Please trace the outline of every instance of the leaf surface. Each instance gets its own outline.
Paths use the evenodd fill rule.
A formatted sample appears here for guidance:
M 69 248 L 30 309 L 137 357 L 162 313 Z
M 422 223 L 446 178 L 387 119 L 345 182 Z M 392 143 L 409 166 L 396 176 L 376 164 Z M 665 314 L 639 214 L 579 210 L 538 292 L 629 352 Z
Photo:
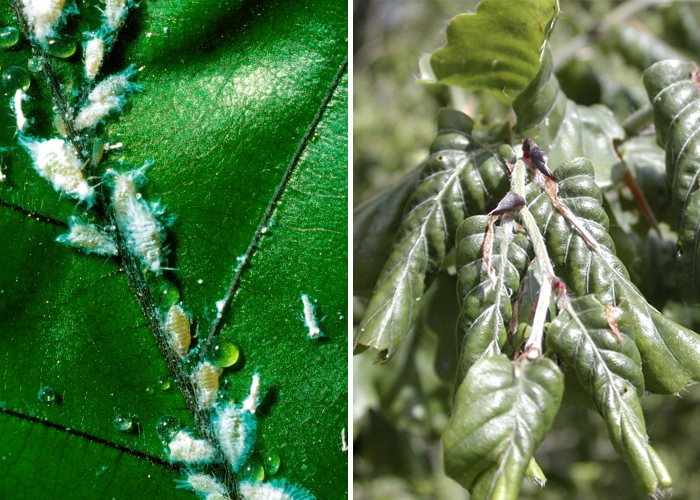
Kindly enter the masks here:
M 443 110 L 438 119 L 439 134 L 431 156 L 421 167 L 419 185 L 409 200 L 401 224 L 395 238 L 393 251 L 383 268 L 355 340 L 355 346 L 368 346 L 380 351 L 380 362 L 390 357 L 415 321 L 420 310 L 420 301 L 427 287 L 434 278 L 446 254 L 454 245 L 454 234 L 457 227 L 469 213 L 482 213 L 506 192 L 508 185 L 505 163 L 498 155 L 482 147 L 470 134 L 472 122 L 461 113 L 453 110 Z
M 533 361 L 511 361 L 502 354 L 480 359 L 474 364 L 457 392 L 452 415 L 443 436 L 445 472 L 470 492 L 472 499 L 515 500 L 533 454 L 548 432 L 559 408 L 563 391 L 563 375 L 554 362 L 546 358 L 540 358 Z
M 208 334 L 217 311 L 215 306 L 235 279 L 239 256 L 248 255 L 220 335 L 239 344 L 245 360 L 221 378 L 225 397 L 241 402 L 247 394 L 253 373 L 259 371 L 266 396 L 259 416 L 256 458 L 276 449 L 282 458 L 279 476 L 304 487 L 320 498 L 347 495 L 347 454 L 341 450 L 341 430 L 347 427 L 347 41 L 347 5 L 309 1 L 302 4 L 235 2 L 143 2 L 131 15 L 104 70 L 109 75 L 133 64 L 142 69 L 136 78 L 144 91 L 130 99 L 125 116 L 105 127 L 107 141 L 125 144 L 102 161 L 123 161 L 135 166 L 154 159 L 142 196 L 151 201 L 159 200 L 177 220 L 168 229 L 168 266 L 177 270 L 151 282 L 151 294 L 164 305 L 180 298 L 193 319 L 200 340 Z M 71 498 L 96 498 L 92 485 L 99 464 L 114 481 L 104 483 L 104 495 L 134 498 L 193 498 L 193 493 L 176 489 L 155 424 L 162 415 L 174 415 L 184 426 L 195 427 L 184 400 L 174 384 L 164 391 L 158 379 L 169 374 L 119 265 L 96 256 L 87 256 L 54 242 L 69 215 L 84 213 L 70 198 L 61 198 L 32 170 L 27 156 L 17 145 L 13 128 L 1 127 L 0 136 L 7 182 L 0 188 L 0 223 L 9 264 L 0 271 L 3 361 L 0 399 L 10 419 L 12 449 L 31 458 L 51 443 L 73 467 L 19 482 L 32 474 L 29 461 L 12 459 L 0 462 L 0 496 L 19 483 L 26 498 L 38 498 L 57 487 L 51 477 L 74 475 L 78 480 Z M 37 121 L 27 133 L 51 137 L 51 104 L 41 78 L 33 77 L 25 114 Z M 51 59 L 69 92 L 82 86 L 81 54 L 66 61 Z M 302 292 L 311 297 L 326 341 L 310 342 L 303 320 Z M 99 10 L 81 5 L 81 13 L 68 27 L 71 37 L 99 26 Z M 31 52 L 25 40 L 15 49 L 0 54 L 0 64 L 25 66 Z M 45 444 L 20 433 L 25 416 L 39 419 L 32 429 L 53 426 Z M 137 434 L 119 433 L 111 423 L 117 413 L 132 413 L 140 425 Z M 41 404 L 36 393 L 46 384 L 61 394 L 61 405 Z M 109 450 L 123 449 L 119 456 L 134 457 L 125 469 Z M 15 123 L 10 111 L 2 105 L 3 123 Z M 85 453 L 86 445 L 107 451 Z M 123 172 L 129 166 L 110 163 Z
M 540 64 L 540 59 L 547 38 L 558 13 L 558 2 L 554 0 L 484 0 L 479 3 L 476 13 L 459 14 L 450 21 L 447 27 L 447 44 L 433 53 L 430 58 L 430 66 L 435 77 L 434 83 L 454 85 L 473 90 L 486 90 L 510 103 L 528 84 L 536 74 Z
M 548 47 L 543 53 L 542 62 L 537 74 L 512 104 L 517 117 L 517 122 L 514 131 L 534 139 L 548 154 L 549 168 L 553 171 L 565 162 L 577 157 L 588 157 L 595 167 L 596 181 L 602 186 L 606 186 L 621 179 L 623 167 L 613 147 L 613 141 L 625 137 L 624 131 L 610 110 L 603 105 L 582 106 L 567 98 L 561 88 L 553 70 L 551 53 Z
M 653 448 L 649 445 L 640 400 L 644 392 L 644 384 L 641 359 L 634 340 L 635 330 L 632 318 L 623 309 L 606 307 L 590 294 L 571 301 L 570 308 L 564 310 L 555 318 L 547 332 L 547 345 L 566 363 L 573 368 L 579 381 L 593 397 L 597 408 L 605 420 L 611 442 L 649 494 L 670 488 L 672 480 L 663 463 Z

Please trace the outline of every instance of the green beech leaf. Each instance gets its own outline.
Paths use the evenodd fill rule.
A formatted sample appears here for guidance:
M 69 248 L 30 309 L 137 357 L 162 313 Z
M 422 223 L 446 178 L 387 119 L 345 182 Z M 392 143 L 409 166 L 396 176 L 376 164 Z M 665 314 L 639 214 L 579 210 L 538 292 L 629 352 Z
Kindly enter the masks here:
M 393 238 L 400 225 L 406 203 L 417 187 L 420 174 L 420 167 L 409 173 L 396 183 L 379 193 L 373 198 L 360 205 L 353 210 L 353 293 L 358 294 L 371 294 L 383 266 L 391 253 Z
M 554 362 L 546 358 L 512 362 L 504 355 L 483 358 L 475 363 L 457 391 L 452 415 L 442 438 L 446 473 L 469 491 L 473 500 L 515 500 L 533 454 L 550 429 L 560 404 L 563 391 L 563 375 Z
M 579 381 L 593 397 L 598 410 L 605 420 L 611 442 L 649 494 L 670 488 L 672 483 L 670 476 L 660 458 L 648 442 L 644 418 L 640 404 L 644 391 L 644 382 L 640 355 L 634 340 L 635 330 L 633 319 L 629 313 L 620 308 L 605 306 L 594 296 L 587 295 L 576 299 L 554 319 L 546 334 L 547 345 L 566 363 L 573 368 Z
M 435 77 L 431 83 L 454 85 L 473 90 L 486 90 L 509 102 L 523 90 L 537 73 L 543 49 L 559 10 L 558 0 L 482 0 L 478 6 L 476 13 L 459 14 L 451 20 L 447 27 L 447 44 L 430 55 L 430 67 Z
M 589 158 L 595 167 L 596 181 L 603 187 L 620 180 L 624 169 L 614 149 L 613 141 L 625 137 L 624 131 L 609 108 L 601 105 L 582 106 L 567 98 L 553 72 L 551 52 L 547 49 L 543 53 L 542 62 L 539 71 L 532 81 L 513 103 L 513 109 L 518 117 L 514 131 L 532 138 L 547 152 L 550 170 L 554 170 L 563 163 L 579 156 Z
M 691 69 L 685 60 L 667 60 L 655 64 L 644 73 L 643 78 L 648 94 L 654 106 L 654 119 L 658 142 L 666 150 L 666 173 L 671 185 L 671 200 L 675 216 L 678 233 L 678 257 L 676 267 L 679 290 L 684 301 L 695 304 L 700 303 L 700 271 L 698 264 L 700 260 L 700 193 L 698 189 L 700 146 L 700 141 L 697 137 L 697 131 L 700 126 L 700 93 L 695 80 L 691 78 Z
M 593 165 L 586 158 L 578 158 L 561 166 L 555 173 L 559 186 L 559 197 L 564 205 L 573 213 L 595 241 L 595 248 L 590 247 L 576 229 L 553 207 L 549 198 L 531 183 L 527 197 L 530 209 L 545 237 L 548 250 L 556 271 L 565 279 L 568 289 L 578 296 L 594 294 L 605 304 L 617 305 L 624 301 L 624 307 L 631 312 L 636 331 L 635 339 L 643 360 L 646 389 L 658 393 L 675 393 L 690 383 L 700 380 L 700 335 L 676 323 L 651 306 L 630 280 L 627 270 L 615 254 L 614 245 L 608 231 L 608 220 L 601 203 L 601 194 L 593 179 Z
M 628 22 L 619 23 L 612 29 L 611 40 L 614 47 L 625 59 L 630 64 L 643 71 L 655 62 L 667 59 L 676 59 L 681 56 L 674 48 L 645 29 L 637 25 Z
M 457 292 L 461 310 L 457 326 L 457 335 L 461 340 L 460 355 L 456 378 L 457 384 L 462 380 L 471 366 L 480 358 L 500 354 L 506 340 L 506 334 L 512 315 L 511 298 L 517 296 L 524 275 L 532 258 L 532 251 L 529 239 L 522 233 L 512 233 L 512 224 L 507 224 L 507 229 L 502 226 L 494 226 L 492 265 L 494 269 L 495 285 L 489 278 L 482 250 L 490 216 L 482 215 L 468 218 L 459 226 L 456 239 L 457 255 L 456 261 L 458 274 Z
M 282 458 L 278 477 L 303 486 L 318 498 L 347 497 L 347 453 L 341 449 L 341 431 L 347 428 L 347 4 L 342 2 L 227 2 L 195 1 L 138 3 L 103 69 L 106 76 L 123 70 L 132 63 L 141 70 L 136 78 L 143 91 L 129 98 L 125 114 L 103 126 L 106 141 L 124 146 L 110 151 L 94 175 L 100 177 L 108 166 L 123 171 L 154 159 L 141 192 L 146 200 L 159 201 L 175 219 L 167 231 L 167 266 L 176 269 L 160 278 L 148 276 L 151 295 L 163 314 L 170 302 L 180 299 L 194 322 L 195 345 L 204 341 L 217 314 L 216 305 L 234 281 L 239 257 L 249 255 L 219 336 L 240 346 L 243 360 L 221 376 L 222 395 L 240 403 L 248 392 L 254 371 L 260 373 L 265 398 L 259 413 L 256 459 L 275 449 Z M 5 354 L 0 362 L 4 460 L 0 461 L 0 498 L 72 498 L 193 499 L 193 492 L 175 488 L 181 472 L 167 462 L 167 454 L 155 428 L 157 420 L 170 414 L 192 430 L 195 424 L 118 263 L 55 243 L 70 215 L 83 215 L 86 207 L 58 194 L 31 168 L 27 154 L 18 145 L 8 96 L 2 95 L 0 140 L 5 181 L 0 187 L 0 240 L 7 264 L 0 266 L 0 346 Z M 25 114 L 35 120 L 26 133 L 46 138 L 58 135 L 52 124 L 52 104 L 41 74 L 32 74 Z M 81 51 L 66 60 L 50 58 L 69 99 L 83 87 Z M 81 41 L 82 32 L 99 28 L 101 13 L 93 1 L 70 19 L 67 35 Z M 300 294 L 311 297 L 326 341 L 308 340 Z M 26 66 L 32 52 L 24 38 L 15 48 L 0 53 L 0 67 Z M 138 433 L 121 433 L 112 424 L 117 413 L 131 413 L 138 423 Z M 60 404 L 41 403 L 36 394 L 46 385 L 60 394 Z M 10 9 L 0 9 L 2 26 L 13 23 Z
M 420 302 L 427 287 L 431 283 L 447 252 L 453 247 L 456 228 L 468 214 L 483 213 L 507 191 L 508 181 L 506 166 L 499 156 L 484 148 L 470 136 L 472 122 L 461 113 L 453 110 L 442 110 L 438 118 L 438 137 L 431 156 L 421 167 L 419 186 L 408 201 L 405 214 L 395 238 L 393 251 L 383 268 L 355 340 L 356 346 L 368 346 L 380 351 L 380 361 L 386 361 L 393 353 L 416 319 L 420 310 Z

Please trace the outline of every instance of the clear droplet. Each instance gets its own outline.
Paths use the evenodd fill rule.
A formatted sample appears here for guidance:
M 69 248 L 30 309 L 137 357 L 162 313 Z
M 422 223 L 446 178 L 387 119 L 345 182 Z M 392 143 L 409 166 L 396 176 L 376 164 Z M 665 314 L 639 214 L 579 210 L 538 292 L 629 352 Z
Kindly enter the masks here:
M 264 468 L 266 474 L 270 476 L 274 475 L 278 472 L 280 465 L 280 457 L 278 453 L 273 450 L 269 450 L 265 455 L 263 459 Z
M 29 88 L 31 81 L 29 73 L 24 69 L 18 66 L 10 66 L 3 72 L 1 77 L 3 86 L 8 94 L 14 94 L 17 89 L 21 89 L 25 91 Z
M 53 404 L 59 404 L 59 397 L 55 390 L 48 386 L 40 389 L 38 393 L 38 398 L 41 402 Z
M 178 287 L 168 284 L 162 288 L 163 304 L 163 308 L 167 310 L 172 306 L 179 302 L 180 298 Z
M 177 433 L 181 428 L 180 420 L 176 417 L 171 415 L 166 415 L 161 417 L 156 424 L 156 431 L 161 440 L 166 441 L 170 441 Z
M 162 376 L 157 380 L 157 384 L 161 391 L 166 391 L 171 388 L 172 383 L 171 379 L 167 376 Z
M 256 459 L 251 459 L 245 467 L 243 475 L 245 479 L 258 482 L 264 480 L 265 476 L 265 471 L 261 463 Z
M 0 28 L 0 49 L 6 49 L 10 48 L 14 46 L 18 43 L 19 39 L 19 31 L 16 27 L 8 26 L 9 27 Z
M 217 367 L 224 368 L 234 365 L 238 361 L 240 353 L 239 347 L 235 344 L 222 339 L 217 339 L 210 350 L 210 362 Z
M 48 46 L 47 53 L 52 56 L 59 58 L 67 58 L 71 56 L 75 53 L 76 49 L 76 43 L 73 39 L 66 37 L 51 39 L 48 42 Z
M 129 414 L 119 414 L 115 416 L 113 421 L 113 425 L 118 431 L 126 433 L 131 433 L 135 431 L 137 427 L 137 424 L 134 418 Z
M 150 395 L 154 394 L 155 390 L 154 387 L 149 385 L 150 386 L 146 386 L 145 390 L 146 394 Z
M 42 70 L 43 62 L 43 58 L 39 57 L 31 57 L 27 62 L 27 66 L 30 72 L 39 72 Z

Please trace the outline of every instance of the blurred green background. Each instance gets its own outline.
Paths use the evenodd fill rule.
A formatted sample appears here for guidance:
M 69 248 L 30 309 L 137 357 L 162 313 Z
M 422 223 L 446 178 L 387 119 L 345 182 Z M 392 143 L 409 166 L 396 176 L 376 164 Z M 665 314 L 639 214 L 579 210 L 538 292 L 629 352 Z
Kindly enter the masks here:
M 451 17 L 475 9 L 477 1 L 355 1 L 353 5 L 354 27 L 354 166 L 354 204 L 358 206 L 420 164 L 428 156 L 428 148 L 435 135 L 435 116 L 440 107 L 454 107 L 477 119 L 477 127 L 514 119 L 509 108 L 490 96 L 442 86 L 426 86 L 417 83 L 419 55 L 432 52 L 445 42 L 444 28 Z M 388 364 L 376 366 L 371 351 L 354 357 L 354 495 L 356 499 L 468 499 L 468 493 L 442 473 L 440 438 L 450 412 L 453 382 L 440 378 L 441 367 L 456 355 L 451 318 L 457 299 L 448 295 L 425 301 L 426 310 L 417 326 Z M 678 57 L 700 61 L 700 2 L 626 1 L 561 1 L 561 11 L 551 41 L 557 75 L 568 96 L 581 104 L 603 103 L 612 109 L 620 122 L 648 102 L 640 77 L 644 69 L 657 60 Z M 646 496 L 608 441 L 602 419 L 592 410 L 568 403 L 564 404 L 550 434 L 535 455 L 549 480 L 544 490 L 526 480 L 521 490 L 522 499 L 638 499 Z M 650 396 L 643 402 L 650 439 L 674 477 L 674 499 L 700 499 L 700 386 L 690 387 L 677 396 Z M 649 299 L 676 320 L 700 332 L 700 314 L 666 297 Z M 647 280 L 645 294 L 673 281 L 672 268 Z M 355 324 L 359 324 L 366 302 L 355 297 Z M 433 286 L 429 295 L 451 289 L 446 276 L 440 276 L 441 290 Z M 626 195 L 618 186 L 608 193 L 609 198 Z M 438 302 L 437 314 L 428 310 Z M 640 270 L 641 280 L 650 275 Z

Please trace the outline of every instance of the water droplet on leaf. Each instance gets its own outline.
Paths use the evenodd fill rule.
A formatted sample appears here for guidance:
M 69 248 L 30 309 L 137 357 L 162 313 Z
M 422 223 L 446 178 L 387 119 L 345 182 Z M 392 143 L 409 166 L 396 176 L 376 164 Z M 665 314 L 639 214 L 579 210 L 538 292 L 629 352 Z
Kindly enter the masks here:
M 261 463 L 256 459 L 252 459 L 245 467 L 243 473 L 244 478 L 251 481 L 262 481 L 265 477 L 265 472 L 263 467 Z
M 3 86 L 8 94 L 14 94 L 17 89 L 21 89 L 25 91 L 29 88 L 31 81 L 29 73 L 19 66 L 10 66 L 3 72 L 1 77 Z
M 165 441 L 169 441 L 178 433 L 181 428 L 180 422 L 178 418 L 171 415 L 166 415 L 161 417 L 156 424 L 156 431 L 161 440 Z
M 218 367 L 223 368 L 229 367 L 233 365 L 238 361 L 240 353 L 239 347 L 235 344 L 218 338 L 213 345 L 210 352 L 210 360 L 212 364 Z
M 55 390 L 49 387 L 44 387 L 39 390 L 38 394 L 38 398 L 41 402 L 53 404 L 59 404 L 59 399 L 58 395 Z
M 127 414 L 119 414 L 115 416 L 113 421 L 113 425 L 118 431 L 126 433 L 130 433 L 136 431 L 137 425 L 134 419 L 131 415 Z
M 30 72 L 39 72 L 42 70 L 43 62 L 43 58 L 39 57 L 31 57 L 27 62 L 27 66 Z
M 270 476 L 274 475 L 278 472 L 280 465 L 280 457 L 278 453 L 274 450 L 270 450 L 265 454 L 263 461 L 266 474 Z
M 0 49 L 7 49 L 12 47 L 18 43 L 19 39 L 19 31 L 16 27 L 8 26 L 9 27 L 0 28 Z
M 163 391 L 170 389 L 171 385 L 171 379 L 167 376 L 161 376 L 157 381 L 158 387 Z
M 47 53 L 52 56 L 59 58 L 67 58 L 71 56 L 75 53 L 76 49 L 76 44 L 75 40 L 65 37 L 57 39 L 50 39 L 48 42 L 48 46 Z

